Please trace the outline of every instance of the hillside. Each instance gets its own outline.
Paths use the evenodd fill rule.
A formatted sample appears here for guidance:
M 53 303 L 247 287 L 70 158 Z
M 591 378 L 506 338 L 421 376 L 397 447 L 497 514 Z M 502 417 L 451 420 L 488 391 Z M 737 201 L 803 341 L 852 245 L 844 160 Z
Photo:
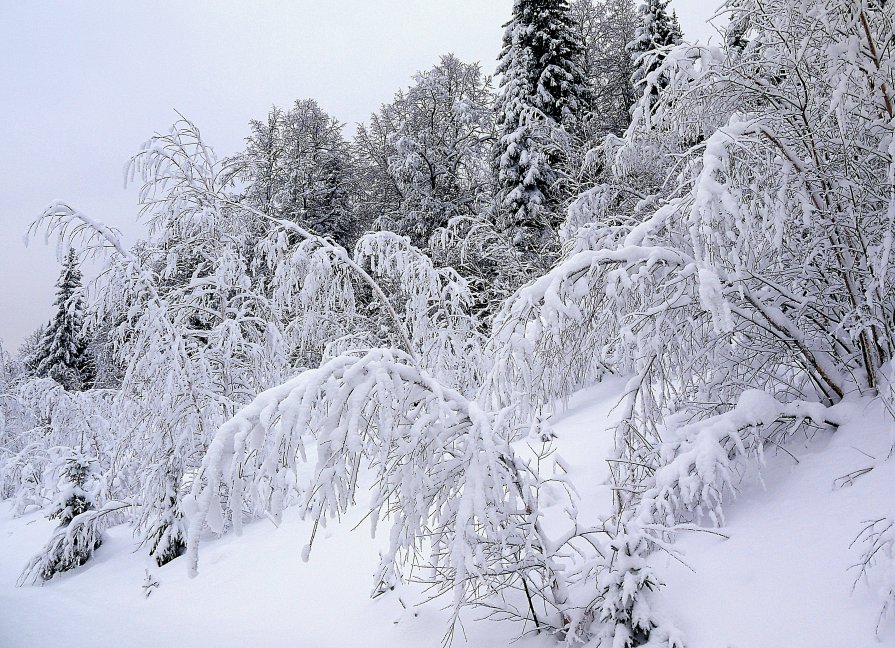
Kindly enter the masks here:
M 445 601 L 420 604 L 424 594 L 418 586 L 403 586 L 373 601 L 368 596 L 382 538 L 371 540 L 366 523 L 352 530 L 360 514 L 328 528 L 306 565 L 299 556 L 311 527 L 289 510 L 278 529 L 268 519 L 249 524 L 242 534 L 207 540 L 201 550 L 200 576 L 189 579 L 183 558 L 158 568 L 139 550 L 128 526 L 113 527 L 92 562 L 77 572 L 59 576 L 42 587 L 14 587 L 21 568 L 54 527 L 37 512 L 15 519 L 3 502 L 0 523 L 4 556 L 0 564 L 0 643 L 7 648 L 66 645 L 71 648 L 176 645 L 324 648 L 439 647 L 450 617 Z M 660 552 L 651 558 L 666 585 L 655 599 L 658 614 L 671 618 L 690 648 L 834 648 L 884 645 L 895 637 L 891 621 L 881 626 L 879 642 L 873 635 L 880 603 L 870 586 L 860 582 L 852 593 L 858 551 L 848 548 L 864 521 L 883 512 L 895 474 L 895 464 L 885 461 L 847 487 L 834 487 L 835 479 L 870 465 L 869 455 L 883 458 L 888 450 L 879 431 L 885 423 L 874 406 L 861 402 L 852 407 L 866 409 L 859 420 L 833 433 L 823 432 L 778 452 L 769 449 L 761 472 L 744 475 L 737 499 L 728 507 L 726 525 L 718 530 L 729 538 L 703 533 L 684 534 L 675 545 L 684 564 Z M 557 447 L 571 470 L 580 498 L 582 520 L 610 509 L 607 457 L 624 380 L 608 379 L 602 384 L 574 395 L 565 413 L 553 421 Z M 518 639 L 521 625 L 493 621 L 473 622 L 481 613 L 467 613 L 452 646 L 542 648 L 555 644 L 542 636 Z M 147 567 L 159 585 L 147 599 L 142 590 Z

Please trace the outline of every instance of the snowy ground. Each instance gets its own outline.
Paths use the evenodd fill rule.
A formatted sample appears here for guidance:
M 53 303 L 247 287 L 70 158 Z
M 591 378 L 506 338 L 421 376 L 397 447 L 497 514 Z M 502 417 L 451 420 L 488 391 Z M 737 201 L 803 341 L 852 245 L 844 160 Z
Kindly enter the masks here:
M 849 547 L 866 520 L 891 514 L 895 481 L 895 461 L 884 462 L 846 488 L 836 486 L 836 479 L 874 462 L 866 455 L 884 459 L 888 452 L 888 429 L 885 423 L 868 414 L 858 422 L 844 426 L 832 434 L 818 433 L 811 442 L 787 446 L 794 459 L 782 452 L 769 456 L 762 472 L 765 488 L 758 483 L 744 487 L 738 499 L 727 508 L 726 540 L 705 534 L 693 534 L 678 543 L 691 570 L 666 557 L 657 560 L 667 587 L 657 600 L 684 633 L 690 648 L 750 648 L 754 647 L 817 648 L 856 648 L 895 645 L 895 623 L 890 619 L 880 624 L 880 638 L 874 636 L 880 602 L 869 583 L 854 583 L 859 572 L 849 568 L 859 560 L 860 549 Z
M 293 648 L 439 647 L 449 615 L 439 604 L 414 605 L 421 593 L 408 587 L 372 601 L 367 597 L 377 559 L 377 541 L 371 541 L 366 524 L 351 532 L 349 523 L 327 529 L 323 541 L 316 543 L 309 565 L 301 562 L 300 549 L 307 539 L 308 526 L 288 513 L 278 529 L 266 520 L 249 525 L 242 535 L 207 541 L 200 551 L 200 577 L 189 580 L 182 559 L 158 570 L 146 559 L 125 527 L 113 528 L 93 561 L 77 573 L 60 577 L 42 587 L 14 587 L 21 567 L 46 539 L 54 526 L 37 513 L 14 520 L 6 503 L 0 505 L 0 647 L 128 647 L 171 645 L 208 646 L 289 646 Z M 662 613 L 672 617 L 691 648 L 853 648 L 895 644 L 893 627 L 884 625 L 879 640 L 874 636 L 878 600 L 865 584 L 852 589 L 857 552 L 848 549 L 863 520 L 886 513 L 895 481 L 895 467 L 882 464 L 847 488 L 834 488 L 834 479 L 870 462 L 864 453 L 878 457 L 885 455 L 886 436 L 872 416 L 833 435 L 817 435 L 812 442 L 789 448 L 799 463 L 783 452 L 770 456 L 763 472 L 765 486 L 744 484 L 742 494 L 728 509 L 727 540 L 707 534 L 691 534 L 678 542 L 689 568 L 662 555 L 655 558 L 667 585 L 656 600 Z M 559 446 L 590 514 L 607 508 L 609 501 L 605 457 L 611 443 L 612 408 L 624 383 L 614 380 L 577 395 L 566 414 L 554 422 Z M 453 645 L 480 648 L 507 646 L 518 636 L 519 625 L 477 620 L 470 614 Z M 160 585 L 147 600 L 141 590 L 147 566 Z M 512 645 L 522 648 L 544 648 L 552 643 L 544 637 L 528 637 Z
M 19 571 L 33 552 L 45 541 L 54 525 L 35 514 L 13 521 L 5 504 L 0 515 L 0 540 L 4 556 L 0 565 L 0 647 L 142 647 L 175 646 L 333 648 L 360 646 L 367 648 L 440 646 L 449 614 L 437 603 L 404 611 L 395 592 L 371 601 L 368 596 L 378 555 L 365 524 L 352 533 L 347 526 L 331 527 L 314 547 L 310 563 L 302 563 L 299 553 L 308 536 L 309 526 L 287 513 L 279 529 L 267 521 L 249 525 L 241 536 L 228 536 L 202 544 L 199 577 L 189 580 L 183 559 L 158 569 L 144 558 L 145 551 L 136 552 L 130 532 L 125 526 L 109 530 L 105 544 L 79 573 L 58 577 L 42 587 L 13 587 Z M 470 617 L 464 625 L 469 641 L 458 635 L 455 646 L 504 647 L 518 634 L 518 625 L 476 622 Z M 161 585 L 146 599 L 142 590 L 146 566 Z M 550 643 L 530 639 L 516 644 L 523 648 L 540 648 Z M 419 598 L 417 592 L 405 591 L 400 596 L 410 606 Z

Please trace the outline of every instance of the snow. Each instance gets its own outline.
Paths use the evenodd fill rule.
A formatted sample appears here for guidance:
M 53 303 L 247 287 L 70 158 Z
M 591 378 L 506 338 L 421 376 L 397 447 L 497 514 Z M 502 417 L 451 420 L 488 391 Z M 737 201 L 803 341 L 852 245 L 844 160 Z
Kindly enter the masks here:
M 107 531 L 105 543 L 89 563 L 75 573 L 60 575 L 44 586 L 15 588 L 15 581 L 26 560 L 43 544 L 54 526 L 39 514 L 13 519 L 8 502 L 0 503 L 0 542 L 4 549 L 0 570 L 0 646 L 7 648 L 32 646 L 103 647 L 156 647 L 160 645 L 209 646 L 253 646 L 303 648 L 343 648 L 353 646 L 389 648 L 439 646 L 451 612 L 438 602 L 414 607 L 421 597 L 419 590 L 403 586 L 372 601 L 368 595 L 378 561 L 377 548 L 365 527 L 350 531 L 357 519 L 325 529 L 309 563 L 301 562 L 300 549 L 310 530 L 310 524 L 301 522 L 290 509 L 277 529 L 267 520 L 246 526 L 241 536 L 229 535 L 217 540 L 210 539 L 202 546 L 203 570 L 199 578 L 188 579 L 184 558 L 159 568 L 140 551 L 135 553 L 135 542 L 125 525 Z M 518 624 L 476 621 L 471 615 L 464 618 L 465 638 L 459 630 L 452 645 L 491 648 L 504 647 L 518 635 Z M 521 648 L 543 648 L 553 644 L 548 639 L 534 637 L 515 643 Z M 147 599 L 142 591 L 147 569 L 159 585 Z
M 498 68 L 499 93 L 479 68 L 446 56 L 345 140 L 339 123 L 309 99 L 254 123 L 246 152 L 220 159 L 182 115 L 165 135 L 157 132 L 127 166 L 149 235 L 127 250 L 114 230 L 57 201 L 31 227 L 67 251 L 57 319 L 13 357 L 0 350 L 0 497 L 16 504 L 0 509 L 2 644 L 175 644 L 438 645 L 448 627 L 465 646 L 503 645 L 535 628 L 552 628 L 569 648 L 871 645 L 895 641 L 895 516 L 890 503 L 895 456 L 895 266 L 889 263 L 895 207 L 895 115 L 888 80 L 895 76 L 890 10 L 833 0 L 734 2 L 720 48 L 684 45 L 664 0 L 650 0 L 634 45 L 636 74 L 593 61 L 594 48 L 635 24 L 630 2 L 608 1 L 574 21 L 567 3 L 516 0 Z M 99 280 L 80 291 L 78 257 L 107 254 Z M 577 32 L 588 26 L 592 93 L 585 92 Z M 561 246 L 553 235 L 572 194 L 600 182 L 575 204 Z M 617 102 L 628 130 L 600 145 Z M 598 168 L 575 170 L 589 149 L 605 158 Z M 477 615 L 517 620 L 503 625 L 474 622 Z M 548 646 L 553 638 L 528 636 L 521 645 Z M 373 534 L 351 531 L 368 514 Z M 47 577 L 46 587 L 12 587 Z M 56 510 L 56 531 L 42 517 Z
M 844 489 L 835 487 L 834 480 L 873 462 L 864 453 L 883 459 L 889 453 L 881 421 L 870 413 L 832 433 L 819 433 L 808 445 L 787 447 L 799 463 L 784 453 L 770 454 L 763 472 L 764 489 L 757 482 L 745 488 L 735 503 L 727 508 L 726 526 L 720 529 L 730 540 L 697 532 L 681 539 L 677 545 L 690 569 L 665 556 L 653 556 L 667 587 L 655 600 L 661 611 L 672 616 L 687 638 L 689 648 L 772 646 L 831 648 L 889 645 L 895 641 L 895 627 L 885 621 L 880 627 L 880 641 L 873 635 L 880 603 L 870 586 L 855 582 L 859 552 L 849 547 L 866 520 L 884 516 L 890 507 L 895 465 L 885 461 Z
M 201 547 L 202 570 L 196 579 L 188 579 L 185 558 L 158 569 L 123 525 L 107 530 L 105 542 L 88 564 L 41 587 L 14 587 L 20 569 L 51 533 L 54 525 L 37 512 L 14 519 L 9 502 L 0 503 L 0 646 L 143 646 L 176 645 L 407 648 L 440 645 L 450 617 L 449 600 L 421 603 L 423 593 L 417 586 L 401 585 L 374 600 L 367 597 L 387 533 L 373 540 L 364 524 L 353 530 L 363 510 L 321 530 L 309 563 L 303 563 L 301 553 L 313 522 L 299 520 L 294 509 L 286 509 L 278 528 L 266 519 L 246 525 L 241 535 L 207 536 Z M 849 547 L 865 521 L 887 514 L 895 463 L 885 461 L 889 439 L 876 403 L 860 402 L 847 405 L 859 415 L 836 431 L 822 431 L 779 452 L 767 449 L 761 479 L 747 471 L 737 485 L 739 498 L 725 504 L 726 526 L 716 530 L 729 538 L 701 532 L 683 533 L 675 545 L 686 565 L 662 552 L 652 554 L 650 561 L 665 585 L 650 601 L 656 615 L 673 621 L 689 648 L 750 648 L 754 647 L 829 648 L 876 646 L 895 640 L 895 623 L 884 619 L 878 640 L 874 633 L 880 603 L 873 584 L 855 583 L 860 550 Z M 573 395 L 563 413 L 547 422 L 578 495 L 582 523 L 611 512 L 606 458 L 612 451 L 614 426 L 623 409 L 617 406 L 626 384 L 625 378 L 609 377 L 600 384 Z M 508 646 L 520 633 L 519 624 L 477 619 L 482 615 L 467 611 L 452 645 L 483 648 Z M 556 644 L 545 636 L 527 636 L 513 645 L 523 648 L 545 648 Z M 871 464 L 875 467 L 845 488 L 836 479 Z M 147 570 L 159 584 L 147 598 L 143 590 Z M 562 517 L 546 506 L 545 524 L 557 524 Z M 759 397 L 746 394 L 741 404 L 746 411 Z
M 570 400 L 564 411 L 551 422 L 551 427 L 557 438 L 558 452 L 583 505 L 579 522 L 583 526 L 595 523 L 600 515 L 611 514 L 611 490 L 608 482 L 610 474 L 608 464 L 604 459 L 612 455 L 614 443 L 614 428 L 623 413 L 623 408 L 617 403 L 626 386 L 627 379 L 609 376 L 596 386 L 577 392 Z
M 895 480 L 895 463 L 883 461 L 889 453 L 887 423 L 878 410 L 880 404 L 859 402 L 837 407 L 839 414 L 848 406 L 854 419 L 837 430 L 816 432 L 813 439 L 787 445 L 787 452 L 767 448 L 760 478 L 752 470 L 735 485 L 740 491 L 737 499 L 725 504 L 725 526 L 716 530 L 730 538 L 702 532 L 682 533 L 674 545 L 687 565 L 661 551 L 649 559 L 665 585 L 652 600 L 655 614 L 677 626 L 688 648 L 743 648 L 766 647 L 807 648 L 858 648 L 895 643 L 895 620 L 883 619 L 878 637 L 874 634 L 881 602 L 876 595 L 877 582 L 855 584 L 860 548 L 850 546 L 866 521 L 882 517 L 891 510 L 891 488 Z M 577 393 L 566 413 L 553 422 L 559 452 L 571 467 L 572 481 L 579 492 L 583 519 L 609 513 L 608 468 L 599 458 L 610 455 L 613 439 L 611 429 L 621 412 L 614 406 L 624 389 L 625 380 L 612 377 L 596 387 Z M 756 392 L 745 393 L 737 409 L 739 415 L 756 417 L 768 408 L 768 398 Z M 846 488 L 836 479 L 870 465 L 876 466 Z

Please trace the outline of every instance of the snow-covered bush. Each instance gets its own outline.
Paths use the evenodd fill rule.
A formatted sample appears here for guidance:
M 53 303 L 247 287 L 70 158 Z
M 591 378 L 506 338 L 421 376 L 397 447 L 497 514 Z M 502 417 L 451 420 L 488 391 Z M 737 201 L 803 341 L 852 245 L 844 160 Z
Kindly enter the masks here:
M 298 502 L 304 515 L 315 520 L 314 530 L 354 506 L 363 475 L 369 472 L 375 484 L 369 504 L 374 533 L 379 520 L 391 520 L 390 544 L 380 570 L 380 579 L 416 566 L 429 575 L 435 594 L 452 593 L 456 611 L 470 603 L 485 601 L 506 589 L 516 589 L 530 597 L 548 598 L 555 615 L 563 597 L 539 522 L 536 472 L 514 452 L 511 443 L 518 435 L 504 412 L 491 413 L 420 368 L 414 358 L 396 351 L 373 350 L 360 357 L 340 356 L 261 395 L 218 431 L 193 486 L 195 510 L 190 523 L 190 566 L 195 574 L 202 528 L 220 533 L 230 524 L 238 531 L 243 523 L 243 512 L 272 515 L 276 521 L 289 502 Z M 302 484 L 298 466 L 313 445 L 316 457 L 313 479 Z M 559 619 L 543 619 L 543 627 L 561 627 Z M 314 539 L 313 534 L 302 555 L 307 559 Z
M 474 603 L 581 644 L 606 648 L 683 645 L 676 630 L 653 613 L 651 597 L 662 583 L 650 553 L 669 550 L 676 533 L 724 523 L 724 507 L 741 473 L 760 461 L 766 444 L 782 445 L 807 428 L 834 428 L 844 422 L 842 402 L 857 396 L 878 397 L 895 349 L 892 248 L 895 196 L 891 47 L 892 6 L 868 2 L 738 0 L 729 2 L 730 30 L 724 46 L 662 45 L 641 53 L 641 96 L 624 137 L 610 135 L 589 161 L 602 168 L 601 182 L 573 201 L 563 233 L 567 255 L 495 308 L 495 301 L 552 259 L 533 253 L 551 236 L 562 170 L 546 163 L 568 134 L 563 122 L 581 96 L 559 93 L 540 109 L 521 93 L 531 11 L 547 4 L 517 1 L 504 58 L 508 73 L 503 100 L 502 199 L 512 218 L 503 226 L 471 209 L 425 211 L 447 195 L 414 194 L 411 201 L 428 220 L 411 233 L 432 257 L 393 231 L 361 234 L 350 251 L 276 211 L 270 197 L 245 199 L 234 185 L 238 164 L 217 160 L 188 121 L 151 140 L 130 167 L 143 178 L 141 197 L 150 237 L 127 250 L 113 231 L 60 203 L 49 208 L 42 222 L 64 248 L 80 236 L 88 249 L 112 252 L 92 318 L 114 324 L 111 344 L 125 369 L 119 389 L 68 394 L 35 380 L 10 390 L 25 426 L 45 429 L 52 442 L 10 446 L 0 460 L 0 487 L 40 503 L 55 446 L 87 448 L 103 460 L 107 501 L 133 495 L 134 521 L 158 565 L 177 557 L 187 544 L 193 572 L 205 528 L 219 533 L 294 505 L 315 524 L 306 559 L 319 527 L 353 507 L 364 484 L 373 482 L 370 521 L 390 523 L 389 542 L 373 592 L 411 574 L 453 598 L 455 611 Z M 574 485 L 542 469 L 524 440 L 547 434 L 541 424 L 557 403 L 610 372 L 630 376 L 610 462 L 615 512 L 593 527 L 578 524 Z M 28 575 L 78 556 L 98 537 L 102 508 L 73 517 Z M 387 162 L 388 171 L 408 186 L 419 185 L 427 139 L 401 136 Z M 868 527 L 866 565 L 891 556 L 890 534 L 883 521 Z M 569 530 L 551 538 L 540 524 L 546 499 L 563 499 Z M 576 78 L 573 37 L 564 46 L 566 3 L 558 3 L 559 71 Z M 547 107 L 554 111 L 548 134 L 537 132 Z
M 884 517 L 867 521 L 854 542 L 863 548 L 859 561 L 855 566 L 859 568 L 858 580 L 872 576 L 877 577 L 881 602 L 877 625 L 877 631 L 882 622 L 895 611 L 895 519 Z
M 868 58 L 878 32 L 890 24 L 887 11 L 817 1 L 813 11 L 737 2 L 729 8 L 735 18 L 750 23 L 746 48 L 725 51 L 683 45 L 671 51 L 658 71 L 671 80 L 654 111 L 639 110 L 616 159 L 625 159 L 627 147 L 661 137 L 677 144 L 680 154 L 664 156 L 668 188 L 651 199 L 659 204 L 645 218 L 641 210 L 625 220 L 599 221 L 586 225 L 576 252 L 510 300 L 499 317 L 497 353 L 526 377 L 525 389 L 547 397 L 561 396 L 589 379 L 602 363 L 638 376 L 631 389 L 632 409 L 626 423 L 639 432 L 622 436 L 634 443 L 626 458 L 646 462 L 659 442 L 656 426 L 669 414 L 685 408 L 700 417 L 725 412 L 747 389 L 760 389 L 784 402 L 803 397 L 831 405 L 853 392 L 872 393 L 879 386 L 881 367 L 892 355 L 893 304 L 886 297 L 894 277 L 889 257 L 893 197 L 887 188 L 894 169 L 888 150 L 892 135 L 880 125 L 889 118 L 885 91 L 865 74 L 867 64 L 885 75 L 889 60 Z M 818 79 L 809 89 L 808 129 L 797 128 L 792 106 L 803 103 L 801 78 Z M 842 177 L 837 160 L 861 170 L 860 186 Z M 795 56 L 783 45 L 802 41 L 813 56 Z M 592 362 L 555 352 L 559 348 L 575 348 Z M 775 79 L 774 96 L 754 79 Z M 854 43 L 855 57 L 838 55 Z
M 732 25 L 743 28 L 736 45 L 723 49 L 682 45 L 668 52 L 661 66 L 647 74 L 644 95 L 624 140 L 610 143 L 616 179 L 582 199 L 572 212 L 573 252 L 553 270 L 516 293 L 496 319 L 495 385 L 504 400 L 525 392 L 533 404 L 565 397 L 608 367 L 632 375 L 612 463 L 619 523 L 630 543 L 594 560 L 608 570 L 619 553 L 645 556 L 669 530 L 682 523 L 723 521 L 722 503 L 735 462 L 757 456 L 764 442 L 786 440 L 796 420 L 823 427 L 838 422 L 829 408 L 852 394 L 875 395 L 893 351 L 891 290 L 895 276 L 890 260 L 895 169 L 891 152 L 891 57 L 877 43 L 892 27 L 891 11 L 874 5 L 817 1 L 796 9 L 784 3 L 730 3 Z M 627 611 L 623 628 L 610 636 L 628 646 L 645 627 L 636 615 L 639 597 L 605 590 L 593 603 L 594 626 L 586 636 L 605 635 L 605 606 Z M 662 181 L 645 186 L 648 193 L 629 191 L 631 160 Z M 731 423 L 758 402 L 762 414 Z M 650 89 L 660 80 L 667 85 L 655 100 Z M 629 193 L 627 214 L 617 197 Z M 743 428 L 761 433 L 742 438 Z

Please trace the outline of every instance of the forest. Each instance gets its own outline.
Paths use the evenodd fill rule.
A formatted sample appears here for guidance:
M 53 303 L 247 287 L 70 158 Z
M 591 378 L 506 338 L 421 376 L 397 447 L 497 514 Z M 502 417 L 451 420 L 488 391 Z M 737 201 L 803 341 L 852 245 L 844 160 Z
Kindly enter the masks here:
M 151 137 L 127 164 L 128 182 L 138 187 L 143 239 L 126 245 L 120 231 L 60 200 L 36 216 L 27 237 L 56 246 L 60 263 L 53 317 L 18 349 L 0 349 L 0 493 L 15 517 L 40 513 L 55 529 L 18 570 L 21 589 L 75 578 L 102 554 L 109 529 L 126 527 L 136 550 L 159 569 L 170 563 L 200 580 L 217 566 L 202 561 L 207 544 L 262 523 L 272 532 L 293 511 L 312 529 L 294 548 L 295 559 L 313 562 L 326 530 L 359 510 L 364 523 L 387 547 L 369 584 L 374 599 L 412 582 L 451 613 L 431 645 L 459 640 L 466 612 L 514 624 L 516 634 L 571 646 L 685 648 L 689 635 L 667 612 L 662 556 L 688 561 L 678 542 L 683 535 L 725 536 L 727 511 L 746 482 L 756 483 L 771 456 L 799 455 L 798 447 L 858 426 L 883 450 L 828 478 L 833 489 L 880 485 L 841 551 L 854 586 L 874 601 L 868 633 L 891 638 L 895 608 L 895 463 L 895 258 L 895 5 L 885 0 L 729 0 L 717 10 L 724 28 L 717 44 L 689 43 L 668 0 L 514 0 L 495 75 L 447 53 L 352 130 L 307 97 L 248 123 L 243 151 L 220 157 L 187 114 Z M 619 384 L 609 455 L 590 459 L 606 465 L 611 503 L 595 517 L 552 424 L 578 393 L 610 380 Z

